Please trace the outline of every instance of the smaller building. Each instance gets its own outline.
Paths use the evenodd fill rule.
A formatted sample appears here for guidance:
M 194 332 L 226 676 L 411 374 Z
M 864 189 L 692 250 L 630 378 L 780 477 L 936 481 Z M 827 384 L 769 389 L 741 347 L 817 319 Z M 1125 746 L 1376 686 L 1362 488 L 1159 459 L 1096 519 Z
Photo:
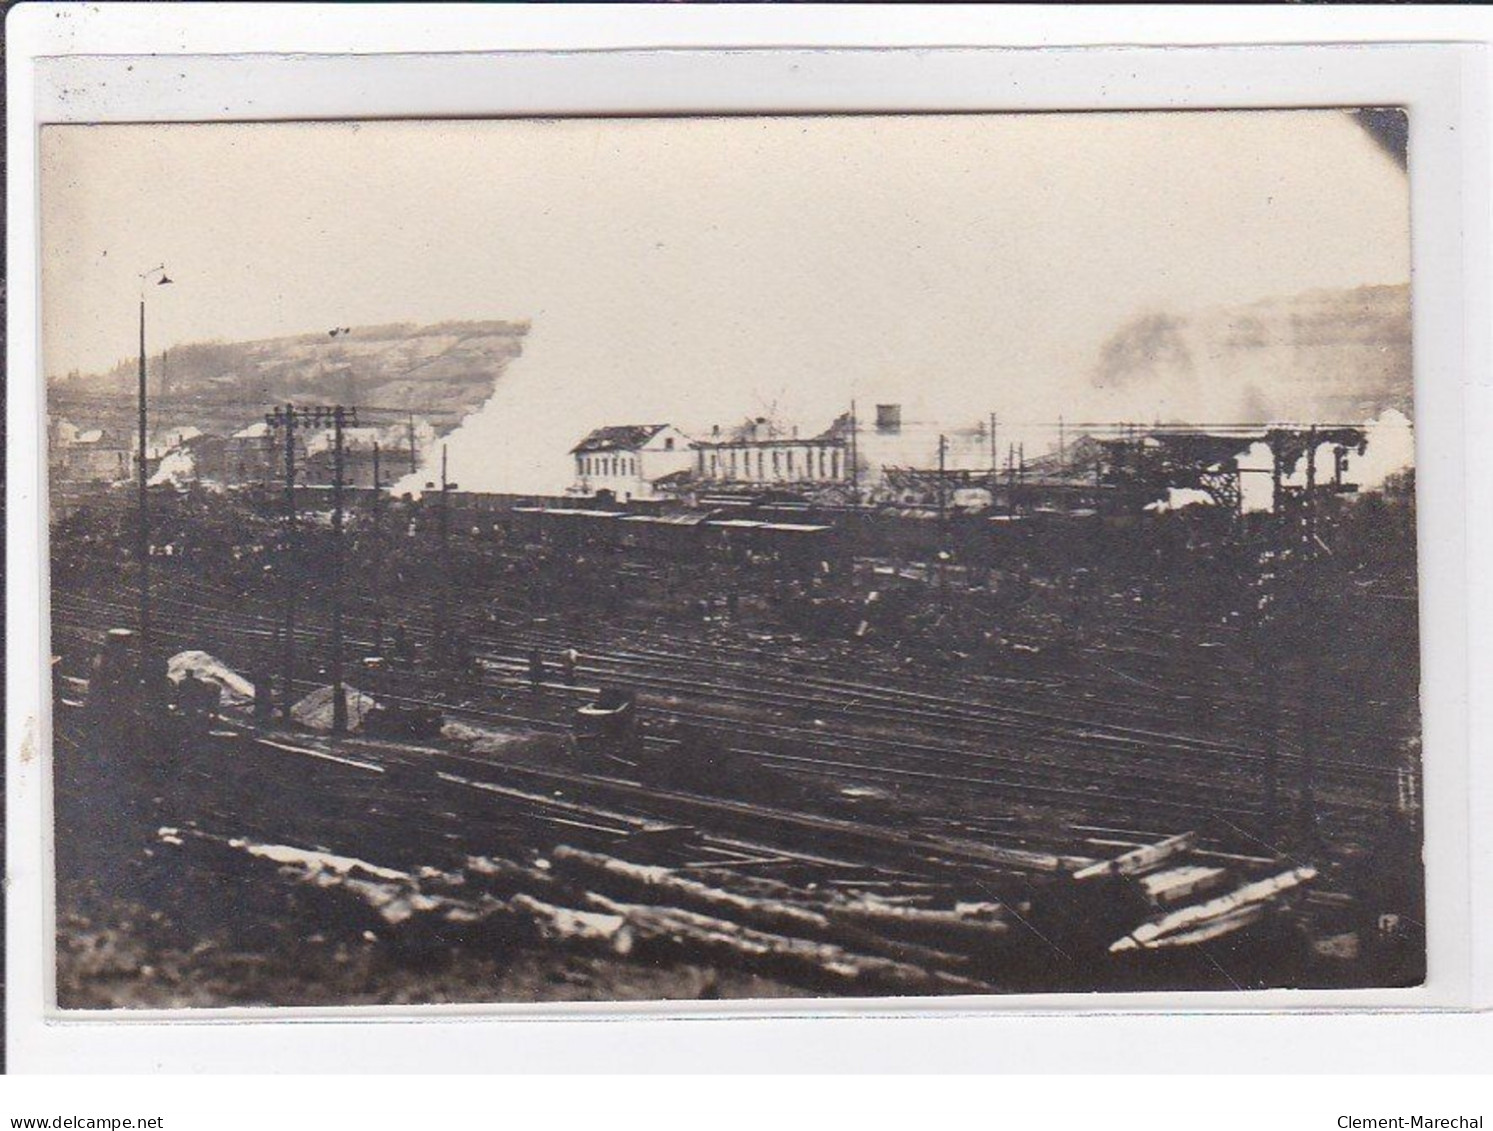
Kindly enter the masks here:
M 148 464 L 157 464 L 170 453 L 180 451 L 190 442 L 203 435 L 203 429 L 190 425 L 168 425 L 155 427 L 147 437 L 146 458 Z M 132 434 L 133 450 L 138 452 L 138 437 Z
M 105 428 L 81 429 L 65 420 L 56 420 L 49 429 L 49 468 L 54 484 L 73 483 L 107 483 L 129 479 L 135 474 L 136 468 L 133 451 L 128 441 Z
M 408 443 L 400 434 L 400 429 L 380 429 L 373 427 L 345 427 L 343 431 L 342 477 L 344 486 L 360 488 L 386 487 L 406 473 L 410 460 Z M 336 475 L 335 433 L 329 429 L 309 436 L 302 470 L 303 480 L 307 485 L 332 485 Z
M 283 443 L 266 421 L 258 421 L 228 436 L 224 450 L 224 480 L 230 483 L 244 485 L 257 483 L 267 485 L 278 475 L 283 475 Z M 295 442 L 297 459 L 304 457 L 304 441 L 297 436 Z
M 572 493 L 588 495 L 607 490 L 621 500 L 657 498 L 659 482 L 693 468 L 695 457 L 690 438 L 676 427 L 668 424 L 611 426 L 595 429 L 570 451 L 575 461 L 576 481 Z
M 181 486 L 191 482 L 225 483 L 229 465 L 227 454 L 230 438 L 198 431 L 194 427 L 180 442 L 170 447 L 158 456 L 152 454 L 147 462 L 151 472 L 151 484 Z

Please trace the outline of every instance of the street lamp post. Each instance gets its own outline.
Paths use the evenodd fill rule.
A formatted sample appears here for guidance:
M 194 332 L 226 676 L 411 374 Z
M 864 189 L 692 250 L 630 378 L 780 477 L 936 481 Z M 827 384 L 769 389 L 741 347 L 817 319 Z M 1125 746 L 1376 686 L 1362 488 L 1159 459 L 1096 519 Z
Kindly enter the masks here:
M 139 652 L 142 679 L 148 679 L 149 669 L 151 618 L 150 568 L 150 535 L 148 501 L 148 430 L 146 356 L 146 315 L 145 288 L 153 282 L 158 286 L 172 284 L 162 265 L 140 273 L 139 319 L 138 403 L 137 552 L 140 572 L 139 585 Z

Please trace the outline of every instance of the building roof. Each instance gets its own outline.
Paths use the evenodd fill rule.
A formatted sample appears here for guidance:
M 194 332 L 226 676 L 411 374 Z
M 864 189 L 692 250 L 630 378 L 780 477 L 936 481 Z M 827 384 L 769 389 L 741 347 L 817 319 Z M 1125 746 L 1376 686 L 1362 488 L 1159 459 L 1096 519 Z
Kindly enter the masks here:
M 800 436 L 796 427 L 786 427 L 766 417 L 756 417 L 721 433 L 718 428 L 709 441 L 696 442 L 696 448 L 738 448 L 743 447 L 764 448 L 843 443 L 843 434 L 839 430 L 840 420 L 822 433 L 812 436 Z M 848 422 L 848 412 L 842 419 Z
M 764 449 L 802 447 L 844 447 L 844 442 L 841 438 L 822 435 L 812 437 L 776 436 L 771 438 L 753 439 L 735 438 L 694 442 L 697 448 L 708 449 Z
M 343 427 L 343 445 L 345 453 L 360 452 L 371 452 L 382 436 L 380 429 L 373 427 Z M 335 429 L 329 428 L 309 435 L 306 446 L 308 456 L 331 451 L 335 446 Z
M 837 440 L 844 441 L 855 430 L 852 426 L 852 413 L 846 412 L 837 417 L 825 431 L 819 434 L 815 439 L 824 440 Z
M 597 509 L 535 506 L 537 507 L 513 507 L 513 513 L 574 517 L 614 520 L 618 518 L 622 512 L 595 510 Z
M 595 429 L 571 450 L 571 454 L 582 454 L 604 451 L 632 451 L 640 448 L 669 426 L 665 424 L 631 425 L 609 426 Z

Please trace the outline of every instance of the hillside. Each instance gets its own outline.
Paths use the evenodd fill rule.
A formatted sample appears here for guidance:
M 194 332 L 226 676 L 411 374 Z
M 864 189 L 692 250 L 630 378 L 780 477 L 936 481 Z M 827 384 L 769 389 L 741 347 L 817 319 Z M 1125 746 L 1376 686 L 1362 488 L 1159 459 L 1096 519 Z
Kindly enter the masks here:
M 253 421 L 271 404 L 342 404 L 409 411 L 443 425 L 452 425 L 485 402 L 509 364 L 521 354 L 528 322 L 492 321 L 447 322 L 426 326 L 403 324 L 351 328 L 340 334 L 318 333 L 243 342 L 196 342 L 171 348 L 163 365 L 159 353 L 149 358 L 149 389 L 159 421 L 194 424 L 212 431 Z M 136 398 L 137 361 L 129 358 L 105 373 L 55 378 L 48 383 L 53 411 L 93 418 L 110 415 Z

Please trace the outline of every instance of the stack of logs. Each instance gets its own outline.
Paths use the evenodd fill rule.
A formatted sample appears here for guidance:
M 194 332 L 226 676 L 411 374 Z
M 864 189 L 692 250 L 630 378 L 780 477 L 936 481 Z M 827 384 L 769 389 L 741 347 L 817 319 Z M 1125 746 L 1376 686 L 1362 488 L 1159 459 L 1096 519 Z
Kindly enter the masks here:
M 475 855 L 454 873 L 427 868 L 409 872 L 323 852 L 230 839 L 198 830 L 161 830 L 158 841 L 190 855 L 193 866 L 220 873 L 272 868 L 315 900 L 322 923 L 389 942 L 396 953 L 414 957 L 470 946 L 495 951 L 522 946 L 542 946 L 653 963 L 690 963 L 739 970 L 816 992 L 843 994 L 938 994 L 991 992 L 991 977 L 1012 937 L 1000 905 L 938 910 L 708 868 L 682 871 L 563 846 L 533 864 Z

